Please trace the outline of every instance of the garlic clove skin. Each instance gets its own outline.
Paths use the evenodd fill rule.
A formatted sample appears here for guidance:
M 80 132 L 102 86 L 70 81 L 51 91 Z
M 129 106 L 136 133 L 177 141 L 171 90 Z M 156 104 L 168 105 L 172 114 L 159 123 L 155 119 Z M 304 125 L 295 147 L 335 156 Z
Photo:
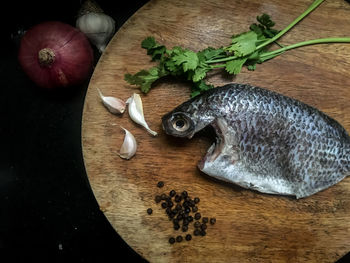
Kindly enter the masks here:
M 85 15 L 85 14 L 93 12 L 94 13 L 104 13 L 104 11 L 103 10 L 95 0 L 87 0 L 83 2 L 78 12 L 78 17 Z
M 104 106 L 113 114 L 123 114 L 126 108 L 126 103 L 122 100 L 118 98 L 108 96 L 104 96 L 100 90 L 101 89 L 97 89 L 100 97 Z
M 124 140 L 119 152 L 119 156 L 123 159 L 127 159 L 128 160 L 132 158 L 135 154 L 137 149 L 137 143 L 135 137 L 126 129 L 122 127 L 121 128 L 125 131 L 125 135 Z
M 113 35 L 115 31 L 115 22 L 113 18 L 103 13 L 90 12 L 86 14 L 79 17 L 76 22 L 76 27 L 82 31 L 92 43 L 92 44 L 96 46 L 101 53 L 103 52 L 106 46 Z
M 130 118 L 136 123 L 144 127 L 148 132 L 154 136 L 158 135 L 156 134 L 158 133 L 152 130 L 151 130 L 145 120 L 143 112 L 143 107 L 141 98 L 139 94 L 134 93 L 126 102 L 127 105 L 128 103 L 128 110 Z

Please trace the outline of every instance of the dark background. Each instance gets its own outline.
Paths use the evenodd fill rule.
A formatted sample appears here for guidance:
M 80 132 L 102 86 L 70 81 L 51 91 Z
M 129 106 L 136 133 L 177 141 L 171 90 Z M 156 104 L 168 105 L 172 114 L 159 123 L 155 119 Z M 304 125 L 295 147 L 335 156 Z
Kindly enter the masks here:
M 17 30 L 25 30 L 34 25 L 47 20 L 58 20 L 75 26 L 76 14 L 81 4 L 79 0 L 66 1 L 15 1 L 9 2 L 3 10 L 2 24 L 5 32 L 1 41 L 0 72 L 0 262 L 72 262 L 127 262 L 145 262 L 116 233 L 100 210 L 89 185 L 83 162 L 81 143 L 81 121 L 84 99 L 88 84 L 88 80 L 83 85 L 59 92 L 47 92 L 35 86 L 22 71 L 17 60 L 18 38 Z M 118 29 L 137 9 L 147 2 L 147 0 L 108 1 L 100 0 L 99 3 L 106 13 L 116 20 Z M 349 254 L 338 262 L 350 262 Z M 96 53 L 96 63 L 100 56 Z
M 81 121 L 84 99 L 89 81 L 80 86 L 60 92 L 47 92 L 35 86 L 22 71 L 17 60 L 17 41 L 16 34 L 19 29 L 26 29 L 43 21 L 56 20 L 75 25 L 76 15 L 81 4 L 79 0 L 51 1 L 12 1 L 4 13 L 11 17 L 2 19 L 5 31 L 0 59 L 0 208 L 0 262 L 105 262 L 109 261 L 118 262 L 142 262 L 142 258 L 133 251 L 118 235 L 101 212 L 90 188 L 83 162 L 81 143 Z M 127 1 L 98 1 L 103 10 L 115 19 L 119 28 L 147 0 L 129 0 Z M 96 62 L 100 56 L 96 53 Z

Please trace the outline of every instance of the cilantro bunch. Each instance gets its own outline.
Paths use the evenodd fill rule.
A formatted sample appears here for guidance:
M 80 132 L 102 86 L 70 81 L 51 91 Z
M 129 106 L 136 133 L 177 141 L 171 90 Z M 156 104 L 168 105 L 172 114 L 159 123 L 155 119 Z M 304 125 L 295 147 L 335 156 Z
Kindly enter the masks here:
M 256 65 L 280 55 L 288 50 L 308 45 L 327 43 L 335 43 L 346 42 L 350 43 L 350 38 L 327 38 L 310 40 L 301 42 L 287 46 L 283 46 L 276 42 L 277 40 L 321 4 L 325 0 L 315 0 L 305 11 L 283 30 L 279 31 L 274 28 L 275 24 L 271 19 L 269 15 L 265 14 L 257 17 L 257 23 L 250 25 L 249 31 L 236 35 L 232 36 L 231 44 L 227 46 L 218 48 L 209 47 L 203 50 L 197 52 L 178 46 L 169 49 L 163 45 L 159 44 L 154 37 L 148 37 L 142 41 L 141 47 L 147 50 L 147 54 L 151 57 L 152 61 L 157 61 L 158 65 L 146 70 L 142 70 L 133 75 L 128 73 L 124 78 L 130 84 L 139 86 L 142 92 L 148 93 L 155 81 L 166 76 L 173 76 L 183 78 L 193 83 L 191 90 L 191 97 L 195 96 L 206 90 L 214 87 L 204 81 L 208 71 L 218 68 L 224 68 L 227 73 L 235 75 L 241 72 L 242 66 L 246 66 L 248 70 L 256 70 Z M 280 47 L 272 51 L 268 49 L 272 43 L 276 43 Z

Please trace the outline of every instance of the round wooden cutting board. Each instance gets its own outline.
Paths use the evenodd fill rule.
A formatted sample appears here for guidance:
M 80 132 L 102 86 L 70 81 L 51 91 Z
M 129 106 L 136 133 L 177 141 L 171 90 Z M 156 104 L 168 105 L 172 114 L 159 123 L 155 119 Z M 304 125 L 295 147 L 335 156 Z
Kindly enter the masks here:
M 189 1 L 151 0 L 124 24 L 111 41 L 100 60 L 91 79 L 85 101 L 82 128 L 83 154 L 88 177 L 92 188 L 100 207 L 114 228 L 129 245 L 143 257 L 152 262 L 334 262 L 350 251 L 350 178 L 345 179 L 333 187 L 304 199 L 263 194 L 214 180 L 198 171 L 196 166 L 214 139 L 204 134 L 196 135 L 192 140 L 171 138 L 164 133 L 161 126 L 161 116 L 189 98 L 189 85 L 172 79 L 161 81 L 146 95 L 142 94 L 145 118 L 151 128 L 159 133 L 155 138 L 129 119 L 127 110 L 122 116 L 111 115 L 102 104 L 97 92 L 97 87 L 106 95 L 126 99 L 139 90 L 124 81 L 124 75 L 154 66 L 139 43 L 148 36 L 154 36 L 157 41 L 169 47 L 180 46 L 197 51 L 209 46 L 218 47 L 229 44 L 231 36 L 247 30 L 257 16 L 267 12 L 281 30 L 299 15 L 311 4 L 311 0 L 284 1 L 274 0 L 195 0 Z M 208 81 L 217 86 L 231 82 L 246 83 L 270 89 L 295 98 L 318 108 L 337 120 L 350 132 L 350 44 L 325 44 L 306 47 L 291 51 L 258 66 L 254 73 L 244 69 L 236 78 L 229 77 L 219 70 L 210 74 Z M 181 230 L 174 230 L 163 209 L 154 200 L 156 194 L 167 193 L 174 188 L 177 192 L 185 190 L 193 197 L 200 197 L 199 210 L 203 216 L 217 218 L 216 225 L 208 225 L 207 234 L 203 237 L 194 236 L 192 240 L 170 245 L 167 240 L 172 236 L 185 235 Z M 350 36 L 350 5 L 342 0 L 325 2 L 280 40 L 280 44 L 290 44 L 309 39 L 336 36 Z M 123 160 L 117 155 L 125 135 L 121 126 L 133 133 L 138 143 L 137 154 L 130 160 Z M 165 187 L 157 188 L 157 181 L 164 181 Z M 146 213 L 147 207 L 153 209 L 151 216 Z M 191 224 L 188 234 L 194 232 Z

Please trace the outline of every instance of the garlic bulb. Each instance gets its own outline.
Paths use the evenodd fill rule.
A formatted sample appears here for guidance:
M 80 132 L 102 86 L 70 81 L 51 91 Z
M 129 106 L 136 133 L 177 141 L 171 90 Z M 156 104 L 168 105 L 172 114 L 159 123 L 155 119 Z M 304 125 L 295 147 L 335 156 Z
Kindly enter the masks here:
M 151 130 L 145 120 L 143 112 L 143 107 L 141 98 L 139 94 L 134 93 L 126 102 L 128 105 L 128 110 L 130 118 L 135 122 L 140 125 L 144 127 L 148 132 L 154 136 L 158 135 L 156 134 L 158 133 L 152 130 Z
M 126 106 L 126 103 L 122 100 L 118 98 L 108 96 L 104 96 L 100 90 L 101 89 L 97 89 L 100 97 L 104 106 L 112 113 L 115 114 L 122 114 L 125 110 Z
M 98 49 L 102 53 L 114 33 L 115 29 L 115 22 L 113 18 L 103 13 L 90 12 L 83 15 L 78 18 L 76 22 L 76 27 L 82 31 L 87 37 Z
M 124 159 L 130 159 L 135 155 L 137 148 L 137 144 L 134 136 L 126 129 L 122 127 L 121 128 L 125 131 L 125 135 L 124 140 L 119 152 L 119 156 Z

